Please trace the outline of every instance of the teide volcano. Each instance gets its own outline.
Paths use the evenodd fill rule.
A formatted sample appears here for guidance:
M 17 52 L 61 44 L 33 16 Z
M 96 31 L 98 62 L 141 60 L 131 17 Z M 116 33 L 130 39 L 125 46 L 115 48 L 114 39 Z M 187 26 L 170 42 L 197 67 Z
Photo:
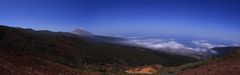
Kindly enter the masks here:
M 87 31 L 86 30 L 82 28 L 77 28 L 79 29 L 76 29 L 70 33 L 77 35 L 84 36 L 92 36 L 93 34 L 91 32 Z

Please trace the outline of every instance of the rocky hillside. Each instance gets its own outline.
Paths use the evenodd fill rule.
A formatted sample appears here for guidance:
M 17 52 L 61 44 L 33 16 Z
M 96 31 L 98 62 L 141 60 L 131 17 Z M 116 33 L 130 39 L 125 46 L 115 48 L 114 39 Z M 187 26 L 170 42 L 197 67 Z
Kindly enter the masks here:
M 227 50 L 235 50 L 229 55 L 225 56 L 221 58 L 214 59 L 207 62 L 212 62 L 208 64 L 207 64 L 197 67 L 196 67 L 192 69 L 186 70 L 179 73 L 177 74 L 180 75 L 239 75 L 240 73 L 240 47 L 226 47 L 222 48 L 214 48 L 217 50 L 222 50 L 220 51 Z

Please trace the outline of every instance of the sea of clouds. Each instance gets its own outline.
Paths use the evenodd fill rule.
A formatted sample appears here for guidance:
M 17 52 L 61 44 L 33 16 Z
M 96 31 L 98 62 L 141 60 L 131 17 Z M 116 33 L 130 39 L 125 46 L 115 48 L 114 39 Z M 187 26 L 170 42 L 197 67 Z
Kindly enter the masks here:
M 211 56 L 219 54 L 214 50 L 212 50 L 212 48 L 217 47 L 225 47 L 228 45 L 220 44 L 215 44 L 208 42 L 210 41 L 204 40 L 198 40 L 186 41 L 183 43 L 177 41 L 173 39 L 145 39 L 132 37 L 127 40 L 123 41 L 121 41 L 122 44 L 134 46 L 147 48 L 150 49 L 171 54 L 175 54 L 180 55 L 192 57 L 199 59 L 203 59 Z M 188 44 L 185 43 L 187 42 Z

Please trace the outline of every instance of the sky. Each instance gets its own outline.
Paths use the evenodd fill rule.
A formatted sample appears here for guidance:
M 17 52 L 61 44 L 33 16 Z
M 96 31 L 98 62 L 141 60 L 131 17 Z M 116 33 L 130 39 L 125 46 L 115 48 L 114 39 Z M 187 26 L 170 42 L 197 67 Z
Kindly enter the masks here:
M 194 36 L 201 37 L 214 38 L 235 41 L 240 41 L 240 24 L 240 0 L 0 0 L 0 24 L 4 25 L 42 30 L 61 31 L 66 32 L 71 31 L 78 28 L 83 28 L 91 32 L 96 34 L 107 35 L 141 35 L 145 36 L 178 35 Z

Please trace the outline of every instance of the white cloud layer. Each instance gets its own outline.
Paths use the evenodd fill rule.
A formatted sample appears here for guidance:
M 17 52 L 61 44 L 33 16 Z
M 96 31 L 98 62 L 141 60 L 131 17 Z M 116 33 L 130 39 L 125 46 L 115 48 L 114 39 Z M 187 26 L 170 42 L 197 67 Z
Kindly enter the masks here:
M 199 47 L 210 49 L 216 47 L 227 47 L 224 45 L 215 45 L 208 42 L 204 40 L 199 40 L 201 41 L 192 41 L 192 43 Z
M 232 44 L 232 46 L 240 46 L 239 44 Z
M 148 48 L 154 50 L 156 50 L 162 52 L 166 52 L 166 53 L 182 55 L 196 58 L 200 59 L 211 56 L 212 55 L 218 54 L 217 53 L 217 52 L 213 50 L 211 50 L 211 48 L 218 47 L 225 47 L 225 45 L 215 45 L 203 40 L 197 41 L 191 41 L 189 42 L 197 47 L 190 47 L 180 43 L 174 40 L 155 39 L 135 39 L 135 38 L 130 40 L 124 41 L 123 40 L 123 44 L 126 44 L 136 46 Z

